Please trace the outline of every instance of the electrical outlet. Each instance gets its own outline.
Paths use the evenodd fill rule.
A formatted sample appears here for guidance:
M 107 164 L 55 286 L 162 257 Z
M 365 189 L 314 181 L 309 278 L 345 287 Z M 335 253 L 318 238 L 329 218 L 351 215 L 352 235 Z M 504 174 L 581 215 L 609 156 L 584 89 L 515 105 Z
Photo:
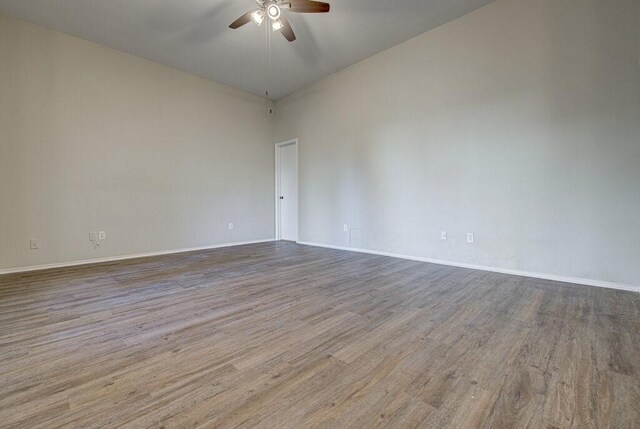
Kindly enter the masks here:
M 36 240 L 32 239 L 31 241 L 30 239 L 30 249 L 33 250 L 38 250 L 39 248 L 39 242 Z
M 467 233 L 467 243 L 474 243 L 474 234 L 472 233 Z
M 447 232 L 445 231 L 441 231 L 441 232 L 440 236 L 441 240 L 447 240 Z
M 228 230 L 232 230 L 234 229 L 234 225 L 233 223 L 229 223 L 228 228 L 230 229 Z
M 343 225 L 343 232 L 348 232 L 348 225 L 344 224 L 346 225 Z
M 98 235 L 100 240 L 106 240 L 106 232 L 104 231 L 100 231 Z

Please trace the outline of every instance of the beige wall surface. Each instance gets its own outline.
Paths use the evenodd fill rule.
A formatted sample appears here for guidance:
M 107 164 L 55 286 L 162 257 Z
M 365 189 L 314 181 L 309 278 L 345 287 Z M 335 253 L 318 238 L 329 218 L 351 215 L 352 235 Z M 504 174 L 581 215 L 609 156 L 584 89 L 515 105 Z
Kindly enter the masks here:
M 636 0 L 498 0 L 481 9 L 359 63 L 277 102 L 276 141 L 300 138 L 300 240 L 537 273 L 640 285 L 640 3 Z M 475 233 L 475 244 L 466 243 L 466 232 Z M 440 240 L 440 231 L 448 231 L 448 241 Z M 343 233 L 344 223 L 356 232 Z
M 274 236 L 272 127 L 265 100 L 132 56 L 0 15 L 0 269 L 30 266 L 270 238 Z M 106 231 L 107 239 L 95 250 L 89 241 L 89 231 Z M 40 250 L 29 250 L 30 239 L 39 240 Z M 232 232 L 227 228 L 230 221 L 236 225 Z

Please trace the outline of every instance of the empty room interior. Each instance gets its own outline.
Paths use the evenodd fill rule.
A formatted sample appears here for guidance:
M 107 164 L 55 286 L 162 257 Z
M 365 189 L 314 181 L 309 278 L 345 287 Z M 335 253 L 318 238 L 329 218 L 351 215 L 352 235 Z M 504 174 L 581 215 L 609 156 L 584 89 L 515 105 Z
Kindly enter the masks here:
M 0 0 L 0 428 L 443 428 L 640 429 L 640 0 Z

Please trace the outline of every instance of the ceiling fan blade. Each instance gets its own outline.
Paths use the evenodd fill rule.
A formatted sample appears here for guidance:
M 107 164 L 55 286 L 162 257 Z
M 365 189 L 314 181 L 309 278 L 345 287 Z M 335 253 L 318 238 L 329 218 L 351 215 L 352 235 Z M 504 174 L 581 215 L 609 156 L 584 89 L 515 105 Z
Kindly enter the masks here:
M 289 9 L 291 12 L 302 13 L 324 13 L 329 12 L 330 8 L 330 4 L 323 2 L 308 0 L 289 0 L 285 3 L 291 4 Z
M 280 18 L 280 20 L 283 25 L 282 29 L 280 31 L 286 39 L 290 42 L 296 41 L 296 37 L 294 32 L 289 22 L 283 14 Z
M 234 29 L 236 29 L 250 22 L 252 18 L 251 19 L 251 14 L 255 12 L 255 10 L 253 10 L 246 13 L 239 18 L 231 24 L 230 23 L 229 28 Z

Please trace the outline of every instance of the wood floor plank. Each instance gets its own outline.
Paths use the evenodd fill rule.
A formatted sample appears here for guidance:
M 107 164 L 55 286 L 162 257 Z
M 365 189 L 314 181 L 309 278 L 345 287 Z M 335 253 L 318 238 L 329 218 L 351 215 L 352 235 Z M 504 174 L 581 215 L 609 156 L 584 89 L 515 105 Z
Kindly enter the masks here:
M 268 243 L 0 276 L 0 428 L 116 427 L 137 428 L 330 428 L 640 428 L 640 298 L 637 294 L 285 243 Z

